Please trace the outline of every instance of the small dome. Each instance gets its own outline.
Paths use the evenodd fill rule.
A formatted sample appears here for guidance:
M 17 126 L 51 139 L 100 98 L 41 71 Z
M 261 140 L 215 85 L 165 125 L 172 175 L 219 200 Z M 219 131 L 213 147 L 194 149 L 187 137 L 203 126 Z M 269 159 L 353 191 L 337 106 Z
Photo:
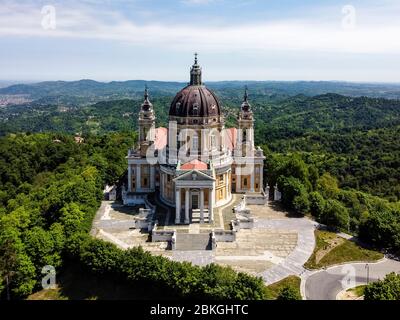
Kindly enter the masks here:
M 202 85 L 190 85 L 178 92 L 173 101 L 170 108 L 169 116 L 180 117 L 206 117 L 221 116 L 221 110 L 220 105 L 217 98 L 214 93 Z

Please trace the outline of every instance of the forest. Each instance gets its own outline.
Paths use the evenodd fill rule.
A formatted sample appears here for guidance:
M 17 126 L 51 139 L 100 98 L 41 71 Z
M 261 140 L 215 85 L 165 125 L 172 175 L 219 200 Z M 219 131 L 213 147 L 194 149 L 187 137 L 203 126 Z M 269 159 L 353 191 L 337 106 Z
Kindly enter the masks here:
M 0 270 L 1 279 L 0 288 L 2 297 L 24 298 L 38 288 L 42 265 L 52 265 L 59 268 L 71 261 L 81 264 L 87 270 L 95 274 L 106 275 L 127 281 L 156 285 L 176 297 L 198 297 L 212 299 L 266 299 L 268 292 L 261 280 L 229 269 L 213 265 L 203 268 L 172 262 L 136 249 L 122 251 L 110 244 L 90 238 L 88 234 L 93 216 L 99 206 L 104 185 L 114 183 L 125 173 L 126 150 L 134 144 L 138 110 L 142 101 L 138 93 L 136 98 L 112 100 L 86 104 L 62 103 L 56 99 L 41 98 L 31 103 L 0 108 Z M 394 252 L 400 252 L 400 101 L 370 97 L 349 97 L 336 94 L 326 94 L 312 97 L 303 95 L 291 96 L 266 94 L 259 91 L 250 96 L 255 118 L 255 142 L 262 147 L 266 156 L 265 179 L 271 186 L 277 184 L 283 192 L 283 206 L 299 215 L 310 215 L 333 230 L 340 230 L 356 235 L 369 246 Z M 237 113 L 241 103 L 240 93 L 231 94 L 233 89 L 221 86 L 215 90 L 221 98 L 227 126 L 235 126 Z M 166 125 L 171 97 L 168 93 L 159 93 L 151 100 L 154 105 L 158 126 Z M 78 132 L 85 140 L 78 144 L 73 138 Z
M 72 136 L 60 134 L 13 134 L 0 139 L 0 146 L 2 153 L 0 168 L 2 196 L 0 206 L 0 289 L 1 297 L 15 299 L 24 298 L 41 287 L 42 267 L 49 265 L 60 271 L 67 262 L 82 265 L 87 271 L 100 276 L 105 276 L 128 283 L 139 283 L 154 290 L 154 294 L 160 290 L 167 296 L 188 299 L 192 298 L 213 299 L 264 299 L 269 295 L 261 279 L 242 273 L 237 273 L 230 268 L 221 267 L 213 264 L 205 267 L 199 267 L 186 263 L 173 262 L 166 258 L 152 255 L 139 247 L 124 251 L 111 244 L 88 236 L 92 221 L 103 197 L 102 191 L 105 184 L 115 182 L 124 174 L 126 150 L 133 145 L 135 136 L 131 134 L 112 133 L 102 136 L 86 136 L 83 143 L 76 143 Z

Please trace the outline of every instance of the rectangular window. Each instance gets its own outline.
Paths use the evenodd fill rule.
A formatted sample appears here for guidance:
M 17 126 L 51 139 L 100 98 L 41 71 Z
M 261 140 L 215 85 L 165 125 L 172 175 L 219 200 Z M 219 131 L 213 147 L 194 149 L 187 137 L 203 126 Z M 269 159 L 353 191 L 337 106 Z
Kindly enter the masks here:
M 210 138 L 211 142 L 210 145 L 211 143 L 211 148 L 215 148 L 216 146 L 216 139 L 215 135 L 211 135 L 211 140 Z
M 193 142 L 192 147 L 194 151 L 198 151 L 199 148 L 198 137 L 196 134 L 194 137 L 193 135 Z

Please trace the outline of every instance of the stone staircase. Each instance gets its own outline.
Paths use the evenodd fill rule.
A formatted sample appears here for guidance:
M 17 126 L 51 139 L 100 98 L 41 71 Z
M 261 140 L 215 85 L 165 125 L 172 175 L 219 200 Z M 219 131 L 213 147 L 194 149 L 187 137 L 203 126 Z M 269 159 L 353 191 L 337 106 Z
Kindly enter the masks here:
M 183 233 L 177 233 L 176 236 L 176 250 L 185 251 L 209 250 L 211 250 L 211 246 L 210 235 L 209 233 L 201 233 L 197 234 Z
M 192 212 L 192 216 L 191 223 L 200 223 L 200 209 L 193 209 Z M 208 224 L 209 222 L 209 216 L 208 209 L 204 209 L 204 223 Z

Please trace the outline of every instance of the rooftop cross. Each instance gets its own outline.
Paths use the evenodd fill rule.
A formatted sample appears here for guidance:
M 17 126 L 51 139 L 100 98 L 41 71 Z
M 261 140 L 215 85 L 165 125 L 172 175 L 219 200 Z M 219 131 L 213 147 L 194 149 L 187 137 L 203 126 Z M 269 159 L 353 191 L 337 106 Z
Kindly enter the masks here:
M 145 100 L 148 100 L 149 95 L 148 94 L 148 87 L 146 83 L 145 86 L 145 91 L 144 96 Z

